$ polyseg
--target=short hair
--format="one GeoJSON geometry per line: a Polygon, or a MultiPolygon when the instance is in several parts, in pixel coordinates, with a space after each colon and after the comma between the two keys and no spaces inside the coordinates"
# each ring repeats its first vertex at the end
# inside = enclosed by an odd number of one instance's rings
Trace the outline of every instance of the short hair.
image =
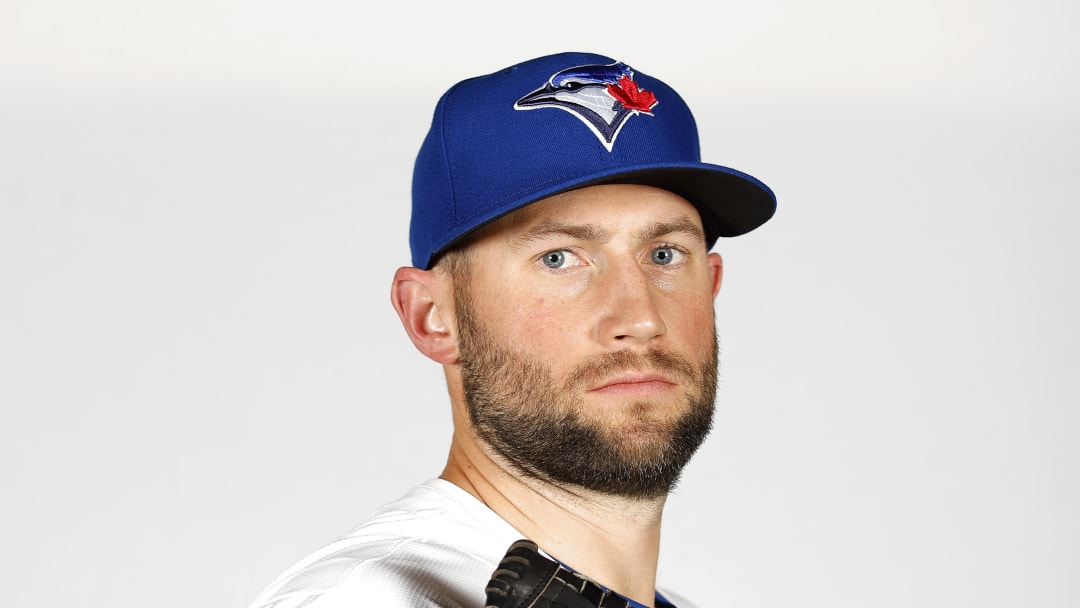
{"type": "Polygon", "coordinates": [[[441,253],[432,265],[432,269],[441,272],[445,273],[451,277],[456,284],[462,281],[469,270],[470,266],[471,256],[469,242],[467,241],[441,253]]]}

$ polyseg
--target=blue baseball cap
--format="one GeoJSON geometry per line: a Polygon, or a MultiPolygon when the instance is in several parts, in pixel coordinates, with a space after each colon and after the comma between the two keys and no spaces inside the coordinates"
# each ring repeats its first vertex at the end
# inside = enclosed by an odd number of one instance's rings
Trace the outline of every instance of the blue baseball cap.
{"type": "Polygon", "coordinates": [[[563,53],[530,60],[487,75],[464,80],[445,92],[436,106],[432,124],[416,160],[413,178],[410,241],[413,265],[428,270],[444,252],[487,223],[524,206],[562,192],[600,184],[643,184],[670,190],[691,202],[699,210],[710,249],[719,237],[744,234],[763,224],[775,213],[775,194],[758,179],[733,169],[701,162],[697,127],[688,106],[674,90],[661,81],[605,56],[586,53],[563,53]]]}

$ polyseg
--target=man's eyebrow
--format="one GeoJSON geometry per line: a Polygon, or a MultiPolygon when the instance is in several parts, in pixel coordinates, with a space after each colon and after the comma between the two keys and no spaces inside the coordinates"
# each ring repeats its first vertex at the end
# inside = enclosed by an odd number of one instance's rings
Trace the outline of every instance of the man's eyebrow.
{"type": "Polygon", "coordinates": [[[598,227],[592,224],[572,224],[551,220],[546,220],[531,228],[513,240],[514,245],[520,247],[549,236],[556,235],[564,235],[580,240],[601,243],[607,243],[612,237],[611,232],[598,227]]]}
{"type": "Polygon", "coordinates": [[[653,223],[643,228],[638,234],[639,239],[643,241],[648,241],[656,239],[662,236],[674,233],[684,233],[704,241],[705,235],[702,228],[688,217],[683,216],[669,221],[653,223]]]}

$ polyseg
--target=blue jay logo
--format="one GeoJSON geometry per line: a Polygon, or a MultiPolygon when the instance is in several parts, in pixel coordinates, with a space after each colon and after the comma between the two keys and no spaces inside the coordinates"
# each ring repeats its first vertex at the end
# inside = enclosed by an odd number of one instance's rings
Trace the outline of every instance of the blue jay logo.
{"type": "Polygon", "coordinates": [[[610,153],[620,129],[630,116],[644,113],[651,116],[653,107],[658,103],[653,93],[639,88],[633,77],[633,70],[624,63],[618,62],[610,65],[588,65],[569,68],[554,74],[544,86],[524,96],[513,105],[516,110],[530,110],[542,108],[557,108],[567,111],[581,119],[593,132],[610,153]]]}

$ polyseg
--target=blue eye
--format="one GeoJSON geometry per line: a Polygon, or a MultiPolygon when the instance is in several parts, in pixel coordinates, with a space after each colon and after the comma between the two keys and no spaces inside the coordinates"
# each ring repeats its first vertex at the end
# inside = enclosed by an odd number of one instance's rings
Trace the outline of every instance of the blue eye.
{"type": "Polygon", "coordinates": [[[545,254],[542,258],[542,260],[545,265],[550,268],[555,269],[561,268],[566,262],[566,254],[562,251],[555,251],[545,254]]]}
{"type": "Polygon", "coordinates": [[[652,262],[659,265],[667,265],[672,263],[675,259],[678,252],[672,247],[661,247],[652,251],[651,256],[652,262]]]}

